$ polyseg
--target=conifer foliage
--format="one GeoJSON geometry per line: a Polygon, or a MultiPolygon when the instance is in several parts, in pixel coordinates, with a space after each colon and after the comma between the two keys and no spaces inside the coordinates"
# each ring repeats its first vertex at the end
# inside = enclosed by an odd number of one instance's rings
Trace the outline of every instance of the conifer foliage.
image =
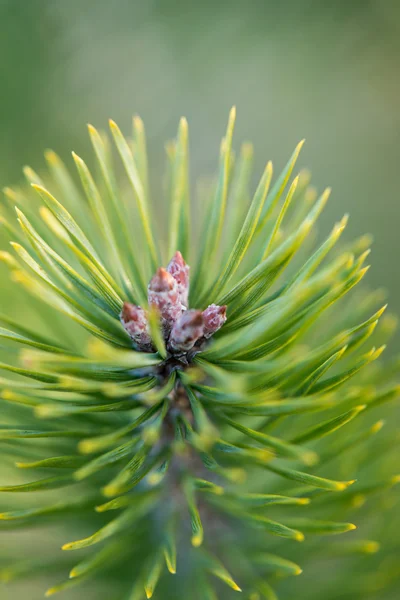
{"type": "Polygon", "coordinates": [[[88,126],[94,153],[89,166],[74,152],[75,174],[50,150],[46,154],[49,172],[43,179],[30,168],[23,169],[31,188],[6,188],[0,215],[4,239],[12,244],[0,256],[10,271],[0,317],[1,360],[0,497],[0,529],[10,542],[8,553],[0,554],[0,580],[6,582],[23,578],[48,583],[47,596],[76,587],[70,597],[80,598],[85,585],[98,590],[95,597],[120,600],[161,599],[231,599],[240,591],[247,600],[365,598],[387,598],[400,575],[394,559],[398,546],[395,536],[384,536],[382,522],[395,522],[395,428],[391,422],[383,431],[382,415],[392,415],[399,392],[397,360],[384,364],[380,356],[394,328],[394,317],[385,316],[380,292],[361,292],[370,240],[365,236],[345,246],[338,243],[348,219],[345,215],[322,240],[316,235],[316,224],[331,191],[317,194],[306,171],[292,178],[302,141],[276,178],[269,161],[252,194],[252,146],[244,143],[237,158],[231,146],[236,113],[233,108],[220,149],[218,174],[213,185],[199,187],[195,201],[191,202],[187,121],[181,119],[176,139],[167,146],[168,166],[164,200],[152,200],[144,129],[140,118],[133,118],[133,135],[125,138],[116,124],[110,121],[111,138],[88,126]],[[37,543],[13,547],[14,533],[37,543]]]}

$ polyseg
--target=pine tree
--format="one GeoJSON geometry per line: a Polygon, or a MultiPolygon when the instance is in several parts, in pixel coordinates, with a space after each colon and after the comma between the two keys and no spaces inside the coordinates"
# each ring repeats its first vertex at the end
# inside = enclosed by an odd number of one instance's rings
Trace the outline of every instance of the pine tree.
{"type": "Polygon", "coordinates": [[[371,240],[366,236],[340,247],[339,240],[348,220],[345,215],[322,241],[316,237],[316,223],[328,199],[330,189],[318,196],[306,171],[291,179],[302,141],[276,179],[269,161],[252,196],[249,192],[252,178],[252,147],[245,143],[236,161],[232,146],[235,112],[233,108],[221,146],[217,179],[190,203],[187,121],[181,119],[176,139],[167,146],[168,171],[165,207],[151,200],[145,133],[141,119],[134,117],[132,138],[125,138],[114,121],[109,122],[114,146],[107,136],[88,126],[96,160],[92,170],[73,152],[78,177],[73,176],[54,152],[45,153],[50,173],[43,180],[30,168],[23,169],[31,188],[6,189],[0,219],[13,251],[0,252],[11,275],[4,287],[0,334],[2,345],[1,507],[0,524],[37,541],[14,548],[11,533],[0,571],[1,581],[39,577],[49,586],[48,596],[76,586],[75,598],[85,589],[96,589],[96,599],[137,600],[142,598],[214,600],[235,597],[240,590],[248,600],[275,599],[389,598],[398,580],[396,526],[400,525],[393,486],[399,479],[395,474],[396,432],[392,417],[382,435],[383,415],[395,415],[393,401],[399,396],[398,359],[384,364],[380,357],[396,321],[385,315],[380,292],[359,291],[371,240]],[[116,174],[114,153],[125,172],[116,174]]]}

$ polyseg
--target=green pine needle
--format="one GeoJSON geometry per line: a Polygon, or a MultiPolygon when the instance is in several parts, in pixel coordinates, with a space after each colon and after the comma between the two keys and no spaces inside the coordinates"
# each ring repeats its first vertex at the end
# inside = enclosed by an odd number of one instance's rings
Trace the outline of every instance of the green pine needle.
{"type": "MultiPolygon", "coordinates": [[[[384,314],[381,293],[359,291],[368,269],[369,237],[339,246],[349,217],[341,217],[325,239],[318,238],[318,220],[328,200],[330,189],[317,194],[306,171],[294,172],[304,140],[299,143],[280,175],[274,178],[270,160],[253,186],[253,149],[245,143],[236,162],[232,141],[237,111],[233,107],[220,149],[219,166],[210,198],[191,198],[188,122],[181,119],[175,140],[168,145],[167,220],[155,223],[159,205],[153,198],[143,121],[134,116],[132,135],[125,137],[114,121],[110,121],[111,138],[89,126],[94,153],[93,170],[74,152],[72,172],[52,150],[45,153],[48,171],[39,176],[28,166],[23,170],[29,186],[4,190],[5,201],[0,207],[3,246],[0,259],[11,275],[3,284],[5,301],[0,316],[2,418],[0,440],[2,454],[0,522],[9,529],[36,526],[40,535],[50,526],[58,532],[64,552],[57,559],[45,542],[20,548],[0,570],[1,582],[45,573],[49,597],[89,580],[94,588],[106,575],[121,600],[192,598],[198,589],[203,599],[230,598],[242,590],[249,600],[316,597],[301,577],[292,585],[290,576],[317,575],[336,596],[364,600],[370,573],[380,574],[378,596],[384,600],[399,580],[398,568],[393,566],[400,548],[394,533],[400,524],[396,510],[395,462],[398,439],[392,402],[399,398],[399,359],[384,364],[381,355],[395,327],[395,318],[384,314]],[[188,313],[179,287],[179,316],[169,323],[162,310],[172,306],[179,279],[167,265],[179,251],[191,267],[189,305],[188,313]],[[207,336],[204,308],[216,304],[222,320],[207,336]],[[160,305],[148,301],[148,285],[151,280],[160,305]],[[123,313],[133,308],[136,312],[128,327],[123,313]],[[144,318],[144,340],[137,338],[141,314],[144,318]],[[329,559],[338,561],[333,582],[329,559]],[[324,537],[333,534],[348,534],[340,541],[324,537]],[[87,549],[86,554],[76,560],[73,550],[87,549]],[[192,341],[190,335],[201,325],[201,333],[192,341]],[[387,434],[380,434],[386,417],[387,434]],[[187,331],[180,318],[190,321],[187,331]]],[[[99,585],[97,598],[108,597],[99,585]]]]}

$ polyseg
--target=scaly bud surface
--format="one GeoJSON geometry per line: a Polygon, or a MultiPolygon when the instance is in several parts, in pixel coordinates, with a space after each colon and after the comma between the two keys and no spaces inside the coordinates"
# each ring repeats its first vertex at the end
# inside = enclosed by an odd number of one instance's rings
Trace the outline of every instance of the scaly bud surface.
{"type": "Polygon", "coordinates": [[[181,252],[177,251],[172,258],[167,267],[167,271],[171,274],[176,281],[178,285],[178,291],[181,303],[183,307],[188,308],[189,282],[189,271],[190,267],[186,263],[182,256],[181,252]]]}
{"type": "Polygon", "coordinates": [[[120,315],[120,319],[123,326],[134,343],[137,350],[147,352],[153,351],[153,346],[149,332],[146,311],[139,306],[126,302],[125,301],[120,315]]]}
{"type": "MultiPolygon", "coordinates": [[[[195,310],[187,310],[189,286],[189,267],[183,258],[181,253],[177,250],[166,268],[159,267],[148,285],[148,301],[150,308],[155,308],[160,317],[162,332],[166,347],[171,354],[181,354],[192,350],[198,341],[203,342],[209,338],[222,327],[226,320],[226,306],[210,305],[205,311],[195,310]]],[[[120,316],[121,322],[133,341],[136,349],[146,352],[154,352],[154,347],[151,338],[147,312],[139,307],[129,303],[125,303],[120,316]]],[[[201,343],[196,346],[200,352],[202,347],[201,343]]]]}
{"type": "Polygon", "coordinates": [[[215,304],[211,304],[202,313],[204,321],[204,336],[207,340],[222,327],[226,321],[226,311],[227,307],[225,305],[219,306],[215,304]]]}
{"type": "Polygon", "coordinates": [[[188,310],[183,313],[175,323],[172,329],[169,341],[169,344],[172,350],[186,352],[193,348],[194,345],[199,339],[203,337],[204,329],[204,321],[201,310],[188,310]]]}
{"type": "Polygon", "coordinates": [[[148,290],[148,301],[150,306],[154,306],[160,314],[162,324],[165,336],[167,336],[171,330],[173,325],[182,313],[182,305],[180,299],[177,282],[171,274],[165,268],[160,267],[149,283],[148,290]]]}

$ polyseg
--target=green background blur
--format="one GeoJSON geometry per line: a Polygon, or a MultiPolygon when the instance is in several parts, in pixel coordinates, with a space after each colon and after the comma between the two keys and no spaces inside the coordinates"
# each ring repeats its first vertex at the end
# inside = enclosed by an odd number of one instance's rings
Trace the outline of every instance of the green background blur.
{"type": "MultiPolygon", "coordinates": [[[[18,182],[22,165],[29,164],[38,171],[44,166],[43,149],[51,147],[71,164],[70,153],[72,149],[86,157],[89,152],[86,122],[103,128],[111,116],[128,132],[132,113],[139,113],[146,122],[153,168],[151,177],[159,181],[164,163],[163,144],[175,134],[178,117],[186,115],[191,127],[192,176],[214,173],[219,143],[231,104],[237,104],[238,116],[235,143],[249,139],[255,143],[257,175],[268,158],[272,158],[277,173],[299,139],[307,137],[300,163],[311,168],[317,186],[333,185],[333,194],[323,219],[330,224],[348,210],[351,218],[347,236],[373,232],[375,240],[368,283],[371,287],[384,286],[389,290],[391,309],[400,313],[400,290],[398,271],[400,198],[398,185],[400,129],[400,1],[392,0],[201,1],[123,0],[0,0],[0,185],[18,182]]],[[[394,345],[400,347],[399,336],[394,345]]]]}
{"type": "MultiPolygon", "coordinates": [[[[43,149],[54,148],[71,166],[70,151],[75,150],[85,158],[90,152],[85,123],[104,128],[110,116],[128,132],[132,114],[139,113],[146,123],[152,165],[151,176],[158,189],[164,162],[164,142],[174,136],[179,117],[184,114],[190,122],[192,177],[214,174],[220,139],[225,129],[229,109],[234,103],[238,110],[235,146],[248,139],[255,143],[255,173],[259,176],[267,159],[272,158],[277,173],[301,138],[308,140],[301,155],[301,165],[311,167],[316,186],[332,185],[334,193],[321,221],[326,227],[349,211],[348,238],[371,232],[375,240],[368,286],[388,288],[391,310],[400,314],[399,249],[400,71],[400,0],[229,0],[173,1],[149,0],[0,0],[0,186],[16,183],[21,179],[21,167],[29,163],[37,172],[44,168],[43,149]]],[[[4,598],[18,598],[10,587],[4,598]]],[[[31,598],[28,585],[20,597],[31,598]]],[[[392,345],[400,349],[399,334],[392,345]]]]}

